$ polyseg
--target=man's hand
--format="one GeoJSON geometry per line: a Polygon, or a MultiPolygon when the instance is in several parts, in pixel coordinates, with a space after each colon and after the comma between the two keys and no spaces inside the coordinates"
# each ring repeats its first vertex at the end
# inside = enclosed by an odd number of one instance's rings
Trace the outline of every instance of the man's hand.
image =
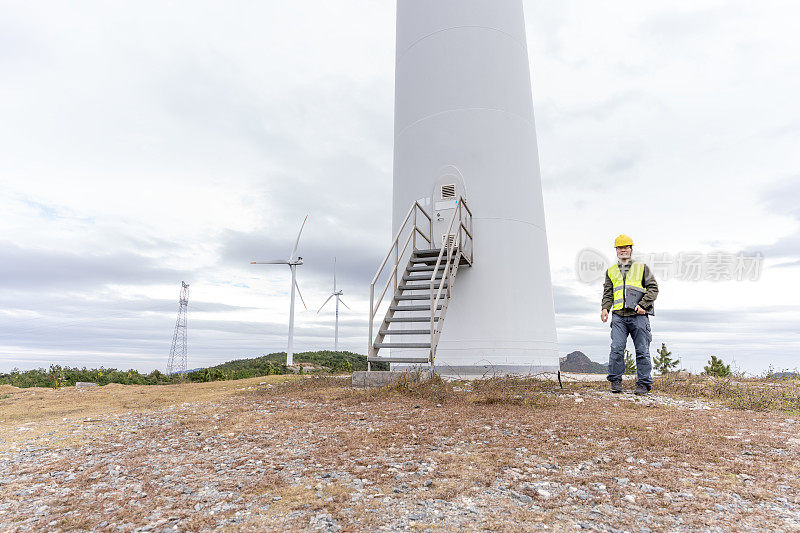
{"type": "Polygon", "coordinates": [[[646,312],[641,306],[637,304],[635,308],[636,313],[640,315],[645,315],[646,313],[646,312]]]}
{"type": "Polygon", "coordinates": [[[608,318],[608,314],[609,314],[607,309],[603,309],[601,313],[601,319],[603,323],[607,322],[608,318]]]}

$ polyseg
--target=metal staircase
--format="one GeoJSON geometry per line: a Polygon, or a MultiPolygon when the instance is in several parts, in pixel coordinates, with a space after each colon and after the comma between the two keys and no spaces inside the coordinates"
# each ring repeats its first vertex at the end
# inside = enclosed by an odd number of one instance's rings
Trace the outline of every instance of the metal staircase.
{"type": "Polygon", "coordinates": [[[459,267],[473,265],[473,252],[472,214],[465,200],[460,197],[453,207],[449,223],[446,227],[435,224],[433,219],[417,201],[411,207],[386,257],[377,272],[370,286],[370,305],[368,371],[374,362],[430,364],[433,368],[437,348],[459,267]],[[379,351],[385,348],[418,352],[411,355],[380,356],[379,351]],[[375,299],[376,286],[383,277],[387,278],[380,295],[375,299]],[[376,316],[385,308],[383,320],[375,333],[376,316]],[[382,301],[391,286],[393,293],[392,299],[387,305],[382,301]],[[444,230],[436,234],[435,226],[444,230]],[[404,270],[399,270],[404,263],[404,270]]]}

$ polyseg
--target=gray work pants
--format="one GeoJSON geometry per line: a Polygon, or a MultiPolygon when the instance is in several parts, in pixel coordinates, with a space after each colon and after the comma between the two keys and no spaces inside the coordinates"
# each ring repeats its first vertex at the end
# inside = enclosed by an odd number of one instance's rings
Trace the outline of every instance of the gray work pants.
{"type": "Polygon", "coordinates": [[[648,315],[622,316],[612,313],[611,328],[611,348],[608,367],[608,381],[620,381],[625,370],[624,355],[628,335],[630,335],[634,343],[636,355],[637,379],[637,384],[644,384],[649,390],[652,384],[651,372],[652,368],[649,346],[652,339],[648,315]]]}

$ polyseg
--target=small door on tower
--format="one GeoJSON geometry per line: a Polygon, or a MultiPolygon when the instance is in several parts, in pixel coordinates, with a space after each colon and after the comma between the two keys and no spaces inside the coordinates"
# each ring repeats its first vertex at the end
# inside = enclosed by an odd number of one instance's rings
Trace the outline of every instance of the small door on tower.
{"type": "Polygon", "coordinates": [[[463,176],[455,166],[448,166],[442,169],[441,175],[435,183],[432,195],[432,211],[433,217],[432,235],[434,248],[446,246],[452,241],[457,247],[459,243],[458,221],[454,222],[450,229],[451,220],[457,208],[459,198],[467,198],[463,176]]]}

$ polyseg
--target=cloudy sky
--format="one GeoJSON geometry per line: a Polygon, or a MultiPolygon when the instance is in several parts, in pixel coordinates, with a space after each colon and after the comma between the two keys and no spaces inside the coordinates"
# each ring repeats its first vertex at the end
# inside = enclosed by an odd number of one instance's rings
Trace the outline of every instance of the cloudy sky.
{"type": "MultiPolygon", "coordinates": [[[[310,214],[301,244],[300,284],[310,309],[297,314],[297,350],[332,347],[333,314],[314,313],[330,292],[333,256],[339,257],[339,278],[352,311],[342,310],[342,347],[365,352],[368,284],[390,241],[394,66],[394,2],[367,0],[270,0],[259,2],[0,2],[0,19],[0,371],[60,364],[150,369],[165,367],[173,332],[181,279],[190,283],[189,366],[194,367],[285,349],[289,280],[287,267],[250,266],[248,261],[287,257],[304,215],[310,214]]],[[[796,30],[800,7],[794,0],[699,0],[672,2],[525,0],[526,13],[560,349],[562,354],[579,349],[600,362],[608,356],[608,327],[598,321],[601,281],[583,283],[576,274],[576,257],[587,247],[611,256],[613,236],[623,232],[633,235],[638,253],[764,256],[758,280],[693,280],[664,275],[654,325],[654,348],[665,342],[686,368],[699,370],[712,353],[748,372],[800,367],[800,36],[796,30]]]]}

